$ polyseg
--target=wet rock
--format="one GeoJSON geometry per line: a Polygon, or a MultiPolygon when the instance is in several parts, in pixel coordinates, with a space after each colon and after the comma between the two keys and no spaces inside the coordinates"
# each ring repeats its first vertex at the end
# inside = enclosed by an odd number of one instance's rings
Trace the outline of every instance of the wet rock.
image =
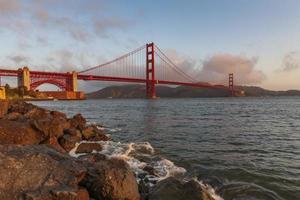
{"type": "Polygon", "coordinates": [[[76,143],[78,143],[81,141],[81,137],[74,135],[76,136],[66,134],[64,135],[60,138],[59,139],[59,144],[68,152],[73,149],[76,145],[76,143]]]}
{"type": "Polygon", "coordinates": [[[156,175],[155,170],[152,166],[148,165],[147,165],[142,169],[150,175],[154,175],[155,176],[156,175]]]}
{"type": "MultiPolygon", "coordinates": [[[[138,187],[133,173],[126,162],[122,160],[114,158],[109,159],[104,157],[98,158],[98,159],[102,161],[97,161],[97,155],[94,162],[86,162],[88,157],[85,157],[84,162],[88,166],[88,171],[87,175],[80,184],[88,190],[91,197],[97,200],[107,199],[112,200],[139,200],[140,196],[138,191],[138,187]]],[[[91,160],[91,157],[88,158],[91,160]]]]}
{"type": "Polygon", "coordinates": [[[38,144],[47,138],[46,137],[42,132],[41,132],[33,128],[29,123],[25,122],[2,120],[4,119],[0,120],[0,144],[19,144],[23,145],[38,144]]]}
{"type": "Polygon", "coordinates": [[[194,180],[190,180],[190,181],[184,183],[172,177],[170,177],[157,183],[154,187],[150,192],[149,196],[149,200],[202,200],[215,200],[203,186],[201,186],[198,182],[194,180]]]}
{"type": "Polygon", "coordinates": [[[32,200],[63,200],[68,199],[77,200],[81,200],[89,199],[87,191],[83,188],[79,187],[79,184],[83,179],[86,173],[86,168],[72,158],[61,154],[45,145],[20,146],[18,145],[0,145],[0,199],[19,200],[19,199],[32,200]]]}
{"type": "Polygon", "coordinates": [[[9,106],[9,102],[5,100],[0,100],[0,118],[1,118],[5,115],[7,114],[9,106]]]}
{"type": "Polygon", "coordinates": [[[75,153],[77,154],[82,153],[90,153],[94,151],[100,151],[102,150],[102,146],[100,144],[96,143],[81,143],[77,148],[75,153]]]}
{"type": "Polygon", "coordinates": [[[74,117],[70,119],[70,125],[72,128],[76,128],[82,130],[86,127],[86,121],[84,117],[80,114],[75,114],[77,115],[73,116],[74,117]]]}

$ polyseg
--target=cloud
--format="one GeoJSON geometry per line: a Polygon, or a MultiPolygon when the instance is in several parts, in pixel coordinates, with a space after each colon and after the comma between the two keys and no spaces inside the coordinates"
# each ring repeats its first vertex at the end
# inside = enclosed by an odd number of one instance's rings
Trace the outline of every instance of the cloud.
{"type": "Polygon", "coordinates": [[[203,67],[199,75],[199,78],[209,81],[214,81],[223,80],[223,82],[227,82],[228,78],[227,78],[229,73],[234,73],[235,83],[238,84],[255,84],[260,83],[266,79],[266,75],[262,71],[254,69],[257,62],[257,58],[248,58],[243,56],[239,56],[226,53],[218,53],[207,59],[203,63],[203,67]]]}
{"type": "Polygon", "coordinates": [[[19,0],[0,0],[0,13],[9,13],[14,12],[19,10],[21,6],[21,4],[19,0]]]}
{"type": "Polygon", "coordinates": [[[12,61],[16,64],[28,64],[28,63],[30,60],[30,58],[26,56],[19,55],[15,55],[13,56],[8,56],[7,58],[12,61]]]}
{"type": "Polygon", "coordinates": [[[202,60],[196,60],[184,55],[180,55],[176,50],[168,49],[170,50],[165,50],[165,54],[179,67],[186,73],[194,79],[200,82],[220,83],[224,84],[228,84],[228,73],[234,73],[235,84],[256,84],[261,82],[266,79],[265,75],[262,71],[254,69],[257,62],[257,58],[249,58],[241,56],[234,55],[226,53],[218,53],[206,59],[202,60]]]}
{"type": "Polygon", "coordinates": [[[298,51],[292,51],[285,55],[285,57],[283,59],[283,67],[281,71],[286,72],[288,72],[296,70],[300,68],[300,52],[298,51]]]}
{"type": "Polygon", "coordinates": [[[128,21],[118,18],[101,18],[103,19],[98,19],[94,21],[94,27],[96,35],[100,36],[101,37],[108,38],[109,36],[109,31],[115,29],[123,29],[123,30],[128,27],[130,23],[128,21]]]}

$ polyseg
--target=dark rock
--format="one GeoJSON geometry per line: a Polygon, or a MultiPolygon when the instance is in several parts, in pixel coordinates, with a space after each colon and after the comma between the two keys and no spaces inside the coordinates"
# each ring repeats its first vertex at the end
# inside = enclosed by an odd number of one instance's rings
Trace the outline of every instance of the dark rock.
{"type": "Polygon", "coordinates": [[[82,134],[81,133],[78,129],[72,128],[67,128],[69,129],[64,129],[64,134],[67,134],[73,136],[77,136],[81,138],[82,138],[82,134]]]}
{"type": "Polygon", "coordinates": [[[70,124],[72,128],[77,128],[81,130],[83,130],[84,129],[86,125],[86,121],[81,114],[75,114],[77,115],[73,116],[74,117],[70,119],[70,124]]]}
{"type": "Polygon", "coordinates": [[[80,153],[90,153],[94,151],[94,150],[96,151],[100,151],[102,150],[102,146],[100,144],[96,143],[81,143],[77,148],[75,153],[77,154],[80,153]]]}
{"type": "Polygon", "coordinates": [[[89,139],[89,141],[107,141],[111,140],[107,135],[103,134],[99,135],[101,134],[97,134],[97,135],[89,139]]]}
{"type": "Polygon", "coordinates": [[[0,144],[19,144],[23,145],[38,144],[47,138],[42,132],[35,129],[28,123],[26,122],[13,121],[5,120],[0,120],[0,144]]]}
{"type": "Polygon", "coordinates": [[[76,143],[80,142],[81,141],[81,137],[77,136],[75,136],[64,134],[66,135],[64,135],[60,138],[59,139],[59,144],[68,152],[73,149],[76,145],[76,143]]]}
{"type": "MultiPolygon", "coordinates": [[[[130,169],[128,165],[125,161],[114,158],[108,159],[102,156],[102,157],[98,159],[103,159],[98,162],[86,162],[88,158],[91,160],[91,157],[84,157],[84,162],[88,167],[88,171],[87,175],[80,184],[88,190],[91,197],[97,200],[107,199],[110,200],[139,200],[140,196],[138,192],[138,187],[133,173],[130,169]]],[[[96,161],[97,157],[96,155],[96,161]]]]}
{"type": "Polygon", "coordinates": [[[9,102],[5,100],[0,100],[0,118],[1,118],[5,115],[7,114],[9,106],[9,102]]]}
{"type": "Polygon", "coordinates": [[[72,158],[61,154],[45,145],[20,146],[18,145],[0,145],[0,199],[19,200],[19,199],[32,200],[63,200],[67,199],[78,200],[82,200],[89,199],[86,190],[78,186],[83,179],[86,173],[86,168],[72,158]]]}
{"type": "Polygon", "coordinates": [[[155,170],[152,166],[148,165],[147,165],[142,169],[150,175],[156,175],[155,170]]]}
{"type": "Polygon", "coordinates": [[[202,187],[198,182],[194,180],[190,180],[190,181],[184,183],[172,177],[170,177],[157,183],[151,191],[150,190],[149,200],[202,200],[215,200],[208,192],[205,188],[202,187]]]}

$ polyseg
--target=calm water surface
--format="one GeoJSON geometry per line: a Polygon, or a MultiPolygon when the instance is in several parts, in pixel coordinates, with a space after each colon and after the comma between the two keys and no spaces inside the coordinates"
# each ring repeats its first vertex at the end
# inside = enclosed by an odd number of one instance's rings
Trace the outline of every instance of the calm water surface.
{"type": "Polygon", "coordinates": [[[211,184],[224,199],[240,200],[261,199],[266,200],[277,199],[296,200],[300,199],[300,98],[292,97],[282,98],[219,98],[197,99],[169,99],[149,100],[139,99],[70,101],[44,102],[33,102],[44,107],[65,112],[70,116],[77,113],[81,113],[91,122],[99,123],[114,130],[111,134],[114,139],[124,142],[148,142],[163,156],[173,161],[179,166],[186,168],[190,176],[195,176],[207,183],[211,184]]]}

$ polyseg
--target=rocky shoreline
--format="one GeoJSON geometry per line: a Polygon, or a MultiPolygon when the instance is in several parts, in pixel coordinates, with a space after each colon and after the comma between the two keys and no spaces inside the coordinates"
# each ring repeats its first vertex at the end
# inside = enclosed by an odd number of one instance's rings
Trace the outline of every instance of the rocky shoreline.
{"type": "Polygon", "coordinates": [[[22,101],[0,101],[0,199],[19,200],[113,200],[199,200],[211,200],[218,199],[207,185],[201,183],[196,180],[183,181],[169,175],[160,180],[153,166],[145,165],[138,174],[128,165],[128,160],[103,154],[106,145],[113,142],[104,130],[95,125],[88,124],[83,116],[79,113],[69,119],[64,113],[57,111],[50,111],[22,101]]]}

